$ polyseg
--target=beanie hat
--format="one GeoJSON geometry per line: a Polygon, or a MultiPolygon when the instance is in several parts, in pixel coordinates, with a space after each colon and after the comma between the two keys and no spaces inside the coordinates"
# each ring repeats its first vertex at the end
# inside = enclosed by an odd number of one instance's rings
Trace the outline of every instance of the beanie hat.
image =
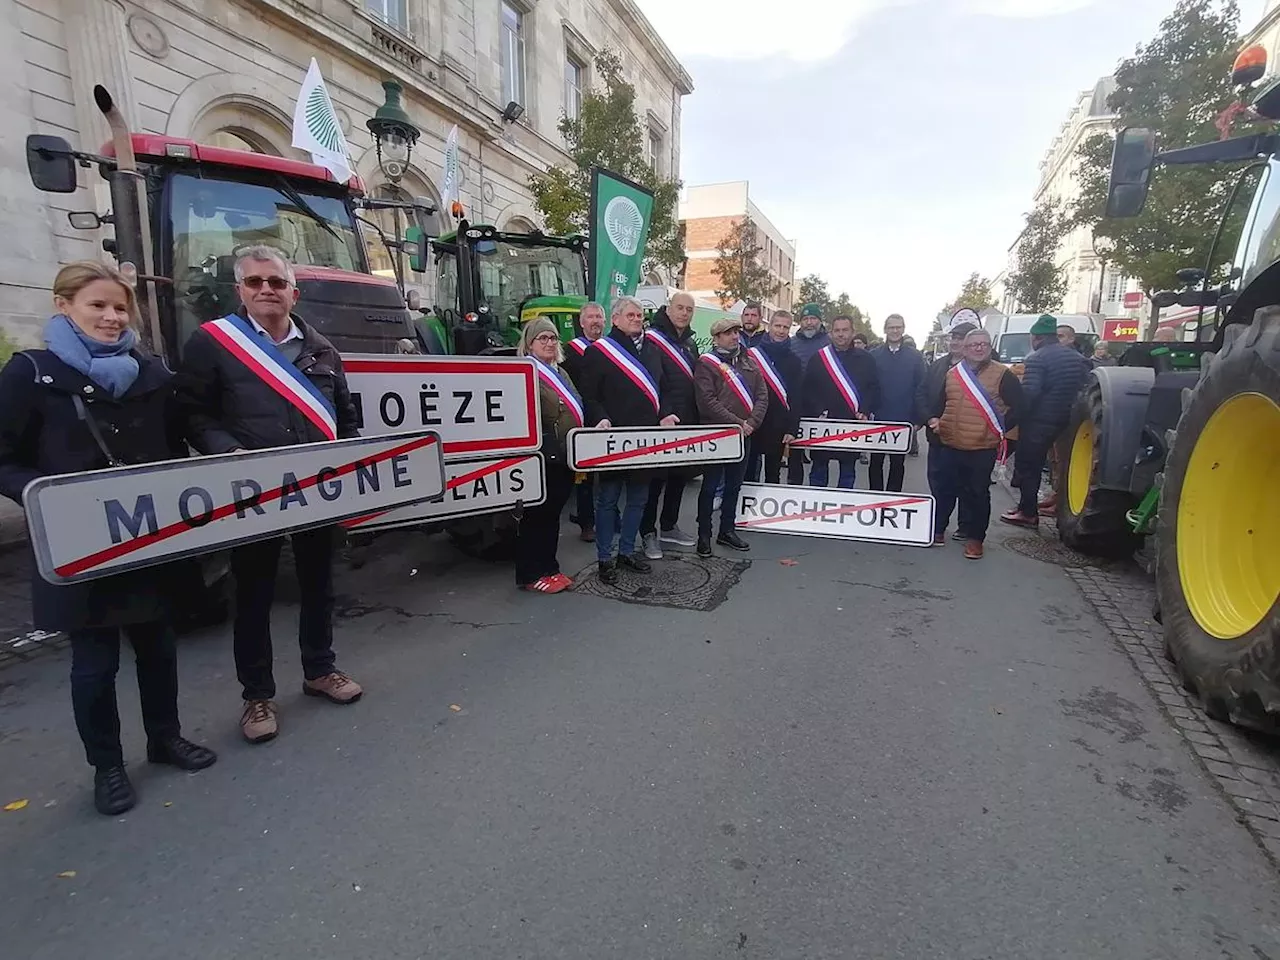
{"type": "Polygon", "coordinates": [[[821,307],[816,303],[811,302],[805,304],[802,308],[799,315],[801,318],[806,317],[816,317],[821,319],[822,315],[821,307]]]}
{"type": "Polygon", "coordinates": [[[1030,334],[1034,336],[1052,336],[1056,334],[1058,324],[1056,318],[1051,315],[1044,314],[1037,319],[1030,329],[1030,334]]]}

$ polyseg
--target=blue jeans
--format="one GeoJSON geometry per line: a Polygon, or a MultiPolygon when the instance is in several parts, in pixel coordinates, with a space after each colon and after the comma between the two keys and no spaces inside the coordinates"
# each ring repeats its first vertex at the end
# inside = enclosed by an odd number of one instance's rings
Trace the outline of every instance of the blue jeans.
{"type": "Polygon", "coordinates": [[[854,489],[856,480],[857,453],[844,454],[836,454],[815,450],[811,454],[811,462],[810,485],[816,487],[827,487],[829,478],[829,463],[834,460],[839,464],[837,487],[843,489],[854,489]]]}
{"type": "Polygon", "coordinates": [[[697,524],[699,539],[709,540],[711,535],[712,517],[715,496],[723,496],[720,512],[719,533],[723,535],[733,533],[735,528],[737,503],[747,465],[745,460],[739,462],[709,465],[706,469],[698,500],[697,524]]]}
{"type": "Polygon", "coordinates": [[[602,562],[612,560],[612,548],[615,532],[620,532],[619,551],[620,555],[631,555],[634,551],[649,492],[650,480],[644,473],[616,475],[601,473],[596,480],[596,543],[598,560],[602,562]],[[619,504],[625,489],[625,505],[620,514],[620,531],[614,528],[619,520],[619,504]]]}

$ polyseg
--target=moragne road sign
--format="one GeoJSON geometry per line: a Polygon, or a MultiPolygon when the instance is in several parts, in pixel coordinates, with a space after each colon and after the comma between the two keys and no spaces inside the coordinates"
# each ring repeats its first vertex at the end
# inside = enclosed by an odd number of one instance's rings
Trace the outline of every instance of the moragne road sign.
{"type": "Polygon", "coordinates": [[[445,488],[445,471],[439,435],[431,430],[384,437],[371,437],[178,460],[35,479],[23,490],[30,535],[40,575],[51,583],[72,583],[312,527],[442,496],[445,488]]]}
{"type": "Polygon", "coordinates": [[[378,436],[423,429],[436,430],[443,440],[445,457],[538,451],[542,442],[536,372],[531,360],[520,358],[351,354],[342,358],[363,436],[378,436]]]}
{"type": "Polygon", "coordinates": [[[800,419],[797,437],[790,446],[802,448],[839,451],[850,450],[886,453],[908,453],[913,426],[907,423],[860,421],[843,421],[816,419],[800,419]]]}
{"type": "Polygon", "coordinates": [[[545,501],[545,474],[541,454],[534,453],[487,459],[450,460],[446,464],[445,496],[442,500],[418,503],[381,513],[370,514],[344,521],[343,526],[355,533],[378,531],[494,512],[519,506],[530,507],[545,501]]]}
{"type": "Polygon", "coordinates": [[[837,489],[744,483],[739,496],[737,528],[766,532],[870,541],[928,547],[932,542],[935,503],[931,496],[837,489]]]}
{"type": "Polygon", "coordinates": [[[738,461],[745,457],[745,444],[741,426],[732,425],[702,425],[685,427],[650,427],[574,428],[569,431],[567,441],[570,468],[576,471],[589,472],[636,469],[738,461]]]}

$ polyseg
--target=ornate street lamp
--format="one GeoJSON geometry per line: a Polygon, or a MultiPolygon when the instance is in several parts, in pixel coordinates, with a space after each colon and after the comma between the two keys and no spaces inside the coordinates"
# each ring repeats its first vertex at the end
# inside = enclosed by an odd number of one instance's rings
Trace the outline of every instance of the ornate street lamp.
{"type": "Polygon", "coordinates": [[[382,84],[385,94],[384,102],[366,124],[374,139],[379,168],[388,181],[397,186],[409,167],[412,150],[420,135],[420,129],[412,123],[402,104],[402,85],[394,80],[385,80],[382,84]]]}
{"type": "Polygon", "coordinates": [[[1114,239],[1108,236],[1094,234],[1092,241],[1093,252],[1098,259],[1100,266],[1100,272],[1099,285],[1094,313],[1101,313],[1105,292],[1105,274],[1107,262],[1110,257],[1115,251],[1117,245],[1114,239]]]}

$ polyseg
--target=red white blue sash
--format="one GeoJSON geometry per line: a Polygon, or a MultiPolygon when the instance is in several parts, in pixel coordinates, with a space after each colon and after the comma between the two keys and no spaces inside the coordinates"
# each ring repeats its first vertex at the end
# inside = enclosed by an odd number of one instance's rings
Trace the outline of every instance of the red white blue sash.
{"type": "Polygon", "coordinates": [[[769,387],[782,403],[784,407],[789,408],[789,400],[785,384],[779,372],[765,353],[760,347],[750,347],[749,352],[758,365],[762,375],[769,387]]]}
{"type": "Polygon", "coordinates": [[[819,356],[833,382],[853,414],[857,415],[860,411],[860,398],[856,388],[836,355],[833,346],[827,345],[819,352],[819,356]]]}
{"type": "Polygon", "coordinates": [[[570,341],[570,345],[580,356],[585,355],[586,351],[590,346],[592,342],[584,336],[578,337],[570,341]]]}
{"type": "Polygon", "coordinates": [[[578,425],[582,427],[585,423],[584,409],[581,402],[569,384],[559,370],[534,357],[534,361],[541,381],[547,385],[571,411],[578,425]]]}
{"type": "Polygon", "coordinates": [[[718,371],[743,404],[748,414],[752,411],[754,404],[754,398],[738,371],[708,352],[699,358],[710,365],[718,371]]]}
{"type": "Polygon", "coordinates": [[[1000,444],[999,460],[1004,461],[1007,447],[1003,420],[987,393],[967,365],[963,361],[952,368],[964,393],[979,411],[991,431],[999,438],[1000,444]]]}
{"type": "Polygon", "coordinates": [[[633,356],[609,337],[602,337],[593,344],[648,397],[656,411],[660,410],[659,391],[647,369],[633,356]]]}
{"type": "Polygon", "coordinates": [[[655,344],[692,380],[693,374],[692,365],[683,351],[660,331],[653,329],[646,331],[646,336],[652,339],[655,344]]]}
{"type": "Polygon", "coordinates": [[[261,334],[247,321],[234,314],[205,323],[201,326],[222,346],[308,419],[329,441],[337,438],[336,410],[333,405],[323,394],[276,346],[268,337],[261,334]]]}

